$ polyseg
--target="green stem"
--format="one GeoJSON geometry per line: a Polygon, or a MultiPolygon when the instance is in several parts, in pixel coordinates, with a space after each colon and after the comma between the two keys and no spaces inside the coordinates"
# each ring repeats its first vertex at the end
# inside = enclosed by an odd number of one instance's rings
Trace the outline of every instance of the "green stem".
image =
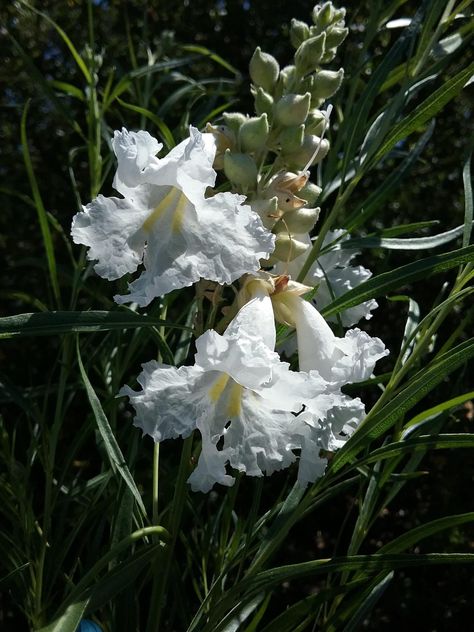
{"type": "Polygon", "coordinates": [[[181,521],[186,495],[186,482],[188,475],[189,463],[191,458],[192,450],[193,434],[183,441],[183,445],[173,501],[170,513],[169,528],[171,535],[171,541],[164,554],[163,564],[154,575],[149,615],[146,630],[148,632],[159,632],[163,607],[165,603],[166,591],[175,547],[179,533],[181,521]]]}

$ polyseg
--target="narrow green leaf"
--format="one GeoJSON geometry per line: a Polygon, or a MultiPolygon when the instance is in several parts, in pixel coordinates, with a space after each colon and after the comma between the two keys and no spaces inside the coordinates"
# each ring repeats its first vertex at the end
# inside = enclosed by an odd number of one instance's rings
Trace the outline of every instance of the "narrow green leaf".
{"type": "Polygon", "coordinates": [[[72,42],[63,29],[46,14],[27,3],[25,0],[20,0],[23,5],[44,19],[50,24],[51,24],[63,40],[71,53],[78,66],[85,78],[88,84],[92,84],[92,77],[84,61],[72,42]]]}
{"type": "Polygon", "coordinates": [[[450,434],[426,435],[407,439],[399,442],[395,442],[374,450],[368,456],[361,459],[354,463],[353,467],[361,467],[368,464],[382,460],[400,456],[411,455],[416,452],[425,452],[428,450],[462,448],[470,448],[474,447],[474,434],[461,433],[457,434],[450,434]]]}
{"type": "Polygon", "coordinates": [[[465,203],[463,245],[465,247],[469,245],[471,236],[473,221],[473,195],[471,173],[471,155],[469,155],[463,167],[463,180],[465,203]]]}
{"type": "Polygon", "coordinates": [[[380,237],[375,235],[357,239],[352,239],[341,242],[341,248],[346,249],[373,248],[382,248],[396,250],[420,250],[434,248],[446,244],[463,235],[465,228],[465,223],[451,230],[431,236],[424,237],[399,239],[380,237]]]}
{"type": "Polygon", "coordinates": [[[369,299],[384,295],[388,292],[398,289],[417,280],[424,279],[429,275],[442,272],[474,260],[474,247],[473,245],[443,254],[437,255],[411,263],[374,277],[336,299],[321,311],[326,318],[363,302],[369,299]]]}
{"type": "Polygon", "coordinates": [[[56,305],[60,305],[60,294],[56,262],[51,234],[46,211],[44,207],[32,164],[28,144],[26,129],[26,122],[30,101],[27,101],[24,108],[21,121],[21,141],[25,165],[37,213],[44,245],[48,265],[49,277],[56,305]]]}
{"type": "Polygon", "coordinates": [[[402,434],[402,438],[405,438],[427,420],[437,416],[442,413],[453,408],[457,408],[467,401],[474,398],[474,391],[469,392],[446,401],[422,412],[417,415],[405,424],[402,434]]]}
{"type": "MultiPolygon", "coordinates": [[[[380,599],[388,587],[394,576],[393,571],[376,578],[367,588],[359,599],[360,603],[353,615],[344,627],[342,632],[359,632],[365,618],[373,609],[375,605],[380,599]]],[[[343,619],[343,613],[337,613],[338,617],[334,622],[337,626],[337,620],[343,619]]],[[[329,621],[327,624],[329,629],[330,624],[329,621]]]]}
{"type": "Polygon", "coordinates": [[[353,458],[360,450],[369,445],[371,441],[377,438],[394,425],[397,420],[408,412],[418,402],[422,399],[452,372],[467,362],[474,354],[474,338],[471,338],[441,356],[410,379],[408,385],[402,390],[388,403],[375,413],[368,415],[363,423],[341,450],[337,452],[331,462],[331,468],[336,471],[353,458]]]}
{"type": "Polygon", "coordinates": [[[0,318],[0,339],[22,336],[62,335],[70,333],[78,333],[117,330],[118,329],[134,329],[144,327],[153,327],[162,326],[191,331],[191,328],[159,319],[154,317],[141,315],[129,310],[105,311],[94,310],[85,312],[77,311],[60,311],[29,313],[0,318]]]}
{"type": "Polygon", "coordinates": [[[404,139],[421,127],[436,115],[451,100],[461,91],[474,72],[474,62],[447,81],[412,112],[408,114],[397,124],[392,129],[390,133],[372,160],[376,163],[399,141],[404,139]]]}
{"type": "Polygon", "coordinates": [[[79,347],[79,340],[77,340],[77,357],[81,376],[85,386],[87,395],[96,421],[97,427],[104,443],[112,468],[118,472],[132,493],[144,517],[146,517],[147,513],[138,489],[128,467],[98,398],[88,378],[83,365],[79,347]]]}
{"type": "Polygon", "coordinates": [[[234,67],[220,56],[207,48],[203,46],[196,45],[184,45],[180,47],[185,51],[198,54],[209,58],[226,69],[237,77],[240,77],[240,72],[234,67]]]}
{"type": "Polygon", "coordinates": [[[118,102],[127,109],[138,113],[144,116],[154,123],[158,130],[163,141],[168,149],[173,148],[176,144],[171,131],[164,121],[159,117],[145,108],[128,103],[117,97],[118,102]]]}
{"type": "Polygon", "coordinates": [[[53,87],[68,95],[73,97],[81,101],[85,101],[85,97],[83,91],[76,86],[72,84],[65,82],[56,80],[52,80],[48,83],[53,87]]]}
{"type": "Polygon", "coordinates": [[[41,628],[38,632],[76,632],[86,610],[88,602],[88,597],[67,606],[67,607],[63,613],[47,626],[41,628]]]}

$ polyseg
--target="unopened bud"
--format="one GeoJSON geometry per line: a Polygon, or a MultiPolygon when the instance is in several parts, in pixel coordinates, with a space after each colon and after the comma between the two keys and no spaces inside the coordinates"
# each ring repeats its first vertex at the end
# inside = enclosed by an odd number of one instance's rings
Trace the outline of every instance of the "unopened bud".
{"type": "Polygon", "coordinates": [[[251,91],[254,97],[255,110],[258,115],[265,113],[270,117],[272,116],[273,112],[273,106],[274,100],[272,96],[266,92],[260,87],[256,88],[252,86],[251,91]]]}
{"type": "Polygon", "coordinates": [[[342,68],[337,71],[321,70],[315,76],[313,86],[312,97],[318,99],[327,99],[336,93],[342,82],[344,75],[344,71],[342,68]]]}
{"type": "Polygon", "coordinates": [[[291,155],[285,156],[285,161],[289,167],[303,168],[307,165],[310,166],[318,164],[328,153],[330,145],[328,140],[319,137],[315,135],[306,135],[302,147],[297,153],[291,155]]]}
{"type": "Polygon", "coordinates": [[[332,23],[334,19],[335,9],[332,2],[326,2],[321,6],[316,5],[313,10],[312,17],[314,23],[324,28],[328,26],[332,23]]]}
{"type": "Polygon", "coordinates": [[[253,159],[248,154],[238,153],[231,153],[230,150],[226,150],[224,157],[224,171],[227,178],[233,183],[246,187],[256,184],[257,176],[257,167],[253,159]]]}
{"type": "MultiPolygon", "coordinates": [[[[275,248],[272,254],[271,258],[280,261],[287,262],[291,261],[305,252],[309,246],[307,244],[296,239],[287,232],[280,232],[276,235],[275,248]]],[[[283,226],[283,230],[286,231],[286,230],[283,226]]]]}
{"type": "Polygon", "coordinates": [[[298,193],[299,197],[307,201],[307,205],[311,207],[315,204],[316,201],[319,197],[322,191],[321,187],[320,187],[313,183],[308,181],[305,186],[302,187],[298,193]]]}
{"type": "Polygon", "coordinates": [[[300,75],[304,75],[313,70],[320,63],[325,51],[326,35],[323,31],[322,33],[314,37],[311,37],[302,43],[295,54],[295,61],[296,67],[300,75]]]}
{"type": "Polygon", "coordinates": [[[312,109],[309,113],[306,121],[305,128],[307,133],[319,136],[321,136],[326,127],[327,123],[326,117],[324,113],[318,109],[312,109]]]}
{"type": "Polygon", "coordinates": [[[253,211],[257,213],[261,219],[263,224],[267,229],[271,230],[283,213],[278,211],[278,200],[277,195],[269,199],[264,199],[260,198],[252,200],[248,202],[253,211]]]}
{"type": "Polygon", "coordinates": [[[252,81],[255,85],[260,86],[267,92],[271,92],[278,78],[279,72],[279,65],[276,59],[271,55],[261,51],[260,47],[257,47],[250,61],[249,70],[252,81]]]}
{"type": "Polygon", "coordinates": [[[234,132],[229,127],[224,125],[214,126],[209,123],[206,126],[205,130],[213,135],[216,147],[216,153],[213,165],[214,169],[218,170],[223,168],[224,162],[224,154],[227,149],[234,149],[236,145],[236,137],[234,132]]]}
{"type": "Polygon", "coordinates": [[[309,92],[303,95],[295,94],[288,94],[283,96],[275,105],[275,119],[281,124],[285,126],[293,126],[302,124],[305,121],[309,111],[311,96],[309,92]]]}
{"type": "Polygon", "coordinates": [[[308,38],[310,34],[308,25],[305,23],[294,18],[291,20],[290,33],[290,39],[291,43],[294,47],[296,49],[308,38]]]}
{"type": "Polygon", "coordinates": [[[277,233],[280,228],[280,225],[286,225],[287,230],[293,233],[299,234],[308,233],[313,228],[317,221],[320,213],[320,208],[311,208],[303,207],[294,211],[285,213],[283,220],[279,221],[273,230],[277,233]]]}
{"type": "Polygon", "coordinates": [[[302,124],[298,126],[292,126],[284,128],[278,137],[278,143],[284,153],[293,153],[297,151],[301,148],[303,142],[305,130],[305,126],[306,125],[302,124]]]}
{"type": "Polygon", "coordinates": [[[236,135],[239,130],[241,125],[247,120],[247,117],[243,114],[239,112],[224,112],[222,116],[227,127],[229,127],[236,135]]]}
{"type": "Polygon", "coordinates": [[[239,132],[239,138],[241,150],[245,152],[252,152],[261,149],[265,144],[268,138],[269,128],[267,113],[264,113],[260,116],[247,119],[241,126],[239,132]]]}
{"type": "Polygon", "coordinates": [[[326,48],[331,49],[336,48],[344,41],[348,34],[348,29],[341,26],[335,26],[329,30],[326,35],[326,48]]]}

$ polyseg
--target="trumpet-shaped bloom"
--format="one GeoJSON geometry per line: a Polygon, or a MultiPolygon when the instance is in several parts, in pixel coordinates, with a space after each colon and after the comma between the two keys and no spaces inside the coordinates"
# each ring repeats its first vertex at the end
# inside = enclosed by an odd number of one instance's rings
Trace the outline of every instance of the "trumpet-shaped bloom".
{"type": "Polygon", "coordinates": [[[220,193],[206,199],[206,188],[214,186],[216,174],[212,167],[216,147],[209,134],[202,134],[191,126],[190,137],[171,150],[162,160],[154,156],[161,146],[146,132],[116,132],[112,143],[119,163],[113,185],[124,198],[99,196],[74,217],[71,231],[74,241],[89,246],[88,259],[97,260],[95,269],[100,276],[113,280],[134,272],[142,262],[145,268],[139,277],[129,285],[130,294],[114,298],[119,303],[135,301],[142,306],[148,305],[153,298],[192,284],[202,278],[223,283],[232,282],[247,272],[259,270],[259,260],[269,256],[274,246],[274,237],[263,226],[260,219],[244,202],[245,197],[230,193],[220,193]]]}
{"type": "MultiPolygon", "coordinates": [[[[304,283],[319,287],[313,300],[316,307],[320,310],[337,298],[372,277],[372,272],[365,267],[351,265],[351,261],[360,252],[350,249],[343,249],[340,244],[349,238],[349,236],[342,237],[345,231],[341,229],[333,231],[328,231],[322,245],[324,247],[339,239],[332,249],[319,256],[307,274],[304,283]]],[[[370,319],[372,316],[371,312],[379,306],[373,298],[356,306],[347,309],[339,314],[343,327],[349,327],[363,319],[370,319]]],[[[276,273],[287,273],[296,279],[309,253],[305,252],[287,265],[279,264],[276,268],[276,273]]],[[[312,242],[308,234],[304,235],[295,235],[296,239],[311,246],[312,242]]],[[[329,318],[335,321],[336,317],[329,318]]]]}
{"type": "Polygon", "coordinates": [[[303,403],[311,398],[316,402],[321,419],[334,403],[334,395],[326,392],[326,383],[316,372],[312,375],[290,371],[288,364],[280,362],[278,355],[272,350],[275,343],[275,328],[270,297],[261,294],[242,308],[222,336],[212,330],[204,333],[196,342],[195,366],[178,368],[162,365],[153,361],[144,365],[138,380],[142,388],[138,393],[125,386],[120,394],[129,396],[136,411],[135,424],[156,441],[179,436],[186,437],[196,428],[201,432],[202,450],[197,466],[189,480],[194,490],[207,491],[217,482],[231,486],[235,480],[226,472],[226,463],[248,475],[257,476],[287,467],[296,457],[293,451],[302,447],[302,424],[295,415],[303,409],[303,403]]]}

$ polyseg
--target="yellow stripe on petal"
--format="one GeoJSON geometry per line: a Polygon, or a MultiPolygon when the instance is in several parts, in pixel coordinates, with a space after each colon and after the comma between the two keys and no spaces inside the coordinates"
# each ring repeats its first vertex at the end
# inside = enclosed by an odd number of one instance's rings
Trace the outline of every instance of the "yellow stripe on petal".
{"type": "Polygon", "coordinates": [[[227,374],[224,373],[218,377],[209,391],[209,396],[213,402],[217,402],[221,396],[227,384],[229,377],[227,374]]]}
{"type": "Polygon", "coordinates": [[[165,212],[170,211],[173,213],[172,228],[173,232],[179,230],[182,224],[184,213],[184,209],[187,199],[181,191],[174,187],[170,187],[168,192],[154,209],[144,223],[143,228],[147,231],[151,231],[154,225],[159,218],[163,216],[165,212]]]}
{"type": "Polygon", "coordinates": [[[230,388],[228,404],[228,410],[227,410],[229,417],[235,417],[240,415],[241,411],[241,403],[243,388],[240,384],[234,382],[230,388]]]}

